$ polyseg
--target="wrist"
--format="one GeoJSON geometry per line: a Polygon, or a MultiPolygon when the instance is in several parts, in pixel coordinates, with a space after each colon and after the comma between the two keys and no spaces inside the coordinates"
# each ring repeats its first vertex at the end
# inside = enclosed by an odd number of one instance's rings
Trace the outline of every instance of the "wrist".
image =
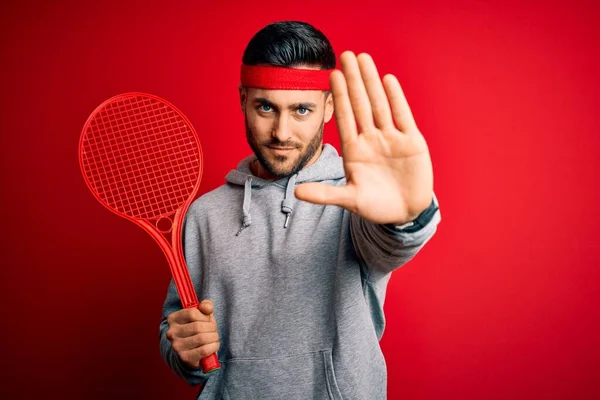
{"type": "Polygon", "coordinates": [[[402,232],[410,233],[418,231],[430,222],[438,208],[434,197],[429,206],[419,214],[419,215],[408,221],[404,221],[399,223],[395,223],[385,224],[385,226],[395,231],[402,232]]]}

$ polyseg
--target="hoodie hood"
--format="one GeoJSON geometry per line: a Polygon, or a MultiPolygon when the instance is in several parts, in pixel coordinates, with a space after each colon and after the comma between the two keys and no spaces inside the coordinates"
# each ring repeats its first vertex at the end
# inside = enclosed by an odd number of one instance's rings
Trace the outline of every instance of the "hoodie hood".
{"type": "Polygon", "coordinates": [[[339,155],[336,149],[331,144],[324,144],[322,152],[318,159],[314,163],[309,166],[304,168],[297,173],[274,181],[267,180],[253,175],[250,169],[250,164],[257,159],[256,155],[251,155],[240,161],[236,169],[229,172],[225,178],[227,182],[244,187],[244,198],[242,206],[243,212],[243,219],[240,229],[236,235],[240,234],[242,230],[251,225],[252,221],[250,211],[252,190],[261,188],[267,185],[272,184],[285,188],[284,194],[281,205],[281,212],[286,214],[285,223],[282,228],[287,228],[288,223],[292,213],[294,204],[296,200],[294,193],[296,184],[308,182],[318,182],[341,179],[345,177],[343,165],[343,160],[339,155]]]}

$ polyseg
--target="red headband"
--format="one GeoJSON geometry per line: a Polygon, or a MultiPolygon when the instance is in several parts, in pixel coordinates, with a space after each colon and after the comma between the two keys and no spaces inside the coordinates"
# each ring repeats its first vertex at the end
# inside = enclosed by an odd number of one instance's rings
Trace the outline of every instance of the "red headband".
{"type": "Polygon", "coordinates": [[[330,90],[329,77],[332,70],[316,70],[269,66],[250,66],[243,64],[241,68],[241,84],[248,87],[268,89],[295,90],[330,90]]]}

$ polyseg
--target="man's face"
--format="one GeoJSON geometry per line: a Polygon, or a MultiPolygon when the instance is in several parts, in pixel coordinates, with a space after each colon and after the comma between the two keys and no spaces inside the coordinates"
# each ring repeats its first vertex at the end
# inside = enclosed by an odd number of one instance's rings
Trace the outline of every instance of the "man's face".
{"type": "Polygon", "coordinates": [[[333,112],[332,96],[320,90],[269,90],[254,88],[242,88],[240,92],[243,110],[245,114],[246,134],[248,142],[262,166],[273,178],[281,178],[295,173],[318,158],[321,149],[324,124],[331,119],[333,112]]]}

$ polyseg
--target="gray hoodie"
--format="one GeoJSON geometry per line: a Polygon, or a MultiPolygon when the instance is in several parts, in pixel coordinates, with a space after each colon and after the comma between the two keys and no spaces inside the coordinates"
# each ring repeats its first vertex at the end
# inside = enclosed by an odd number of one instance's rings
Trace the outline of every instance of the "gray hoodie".
{"type": "Polygon", "coordinates": [[[275,181],[268,181],[252,175],[248,166],[255,156],[248,157],[226,176],[227,183],[197,199],[189,208],[183,230],[184,254],[199,300],[213,300],[221,345],[218,354],[222,367],[219,371],[206,375],[183,364],[166,338],[167,315],[182,308],[173,281],[169,286],[160,327],[161,354],[170,368],[190,384],[203,384],[198,399],[254,400],[337,399],[374,400],[386,398],[386,365],[379,344],[385,325],[383,307],[387,284],[393,271],[409,261],[433,235],[441,218],[439,209],[423,228],[411,234],[369,222],[338,206],[317,205],[295,199],[294,186],[303,182],[322,182],[334,185],[345,185],[342,159],[331,145],[326,144],[318,160],[295,175],[275,181]]]}

